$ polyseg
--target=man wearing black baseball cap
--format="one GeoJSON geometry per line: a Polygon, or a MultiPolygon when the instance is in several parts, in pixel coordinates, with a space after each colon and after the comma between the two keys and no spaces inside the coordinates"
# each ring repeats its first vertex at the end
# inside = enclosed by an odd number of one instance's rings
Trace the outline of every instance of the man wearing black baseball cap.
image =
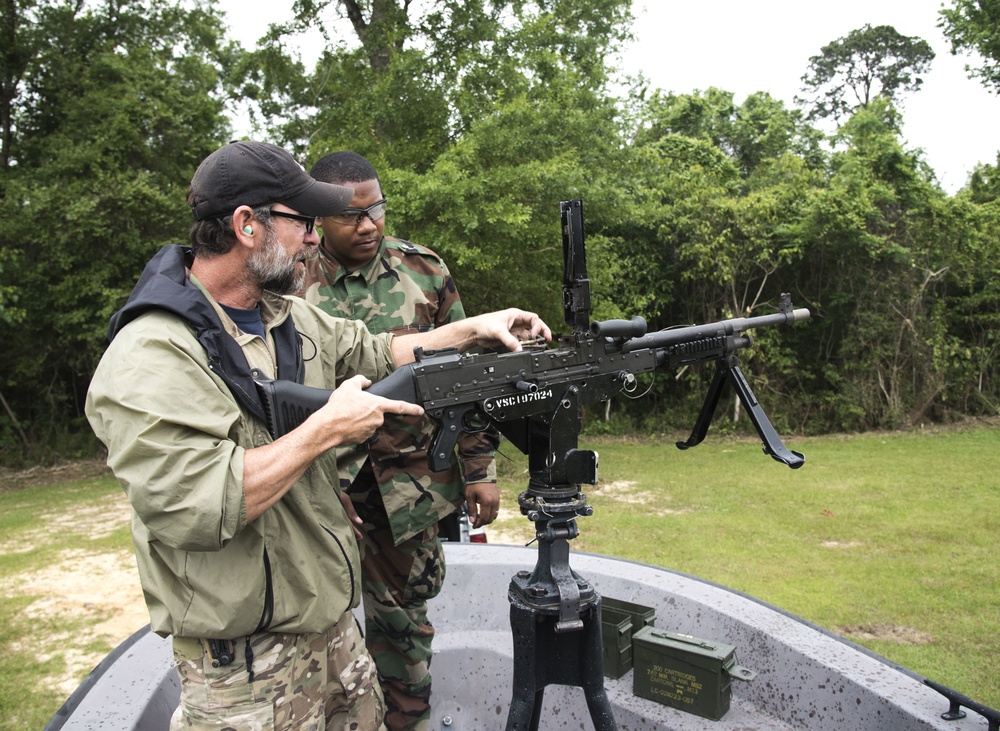
{"type": "Polygon", "coordinates": [[[301,288],[306,251],[318,245],[314,218],[339,213],[351,201],[353,189],[315,181],[281,148],[258,142],[234,142],[209,155],[194,174],[187,197],[195,219],[188,247],[166,246],[150,260],[125,306],[110,319],[108,348],[92,380],[85,409],[95,432],[108,448],[108,461],[130,500],[137,563],[153,631],[172,638],[182,695],[170,728],[382,729],[383,701],[373,666],[351,611],[359,602],[359,555],[353,532],[339,499],[334,446],[363,443],[382,424],[384,413],[420,415],[420,407],[371,395],[362,389],[413,358],[413,348],[521,347],[513,333],[552,336],[535,314],[512,309],[468,319],[425,333],[404,336],[372,335],[362,323],[331,317],[291,294],[301,288]],[[258,375],[335,389],[327,405],[277,441],[269,435],[253,379],[258,375]]]}
{"type": "Polygon", "coordinates": [[[201,164],[192,179],[189,198],[195,220],[220,218],[231,214],[234,208],[243,203],[252,207],[277,201],[308,215],[318,216],[327,215],[316,211],[340,211],[349,205],[353,194],[353,189],[316,181],[283,149],[271,144],[247,141],[231,143],[212,154],[201,164]]]}

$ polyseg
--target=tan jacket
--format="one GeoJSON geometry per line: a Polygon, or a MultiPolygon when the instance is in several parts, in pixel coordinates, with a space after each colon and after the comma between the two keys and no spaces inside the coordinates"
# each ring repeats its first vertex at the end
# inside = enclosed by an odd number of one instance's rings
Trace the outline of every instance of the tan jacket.
{"type": "MultiPolygon", "coordinates": [[[[293,488],[261,517],[248,525],[243,490],[244,450],[272,441],[263,423],[241,407],[222,380],[209,367],[209,361],[192,328],[176,315],[153,309],[123,327],[115,337],[97,369],[87,397],[86,412],[96,433],[109,449],[108,461],[133,506],[132,529],[140,577],[155,633],[204,638],[234,639],[264,629],[279,632],[324,632],[359,600],[359,558],[356,543],[337,494],[337,472],[332,453],[316,461],[293,488]]],[[[306,385],[333,389],[339,381],[361,372],[376,381],[394,368],[387,335],[372,336],[362,324],[332,317],[296,298],[269,298],[262,310],[268,331],[291,314],[303,343],[306,385]]]]}

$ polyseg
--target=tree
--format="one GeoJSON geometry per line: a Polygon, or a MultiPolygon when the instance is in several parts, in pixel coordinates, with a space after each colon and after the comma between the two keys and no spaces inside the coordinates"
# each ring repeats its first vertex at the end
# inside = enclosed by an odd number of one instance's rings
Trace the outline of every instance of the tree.
{"type": "MultiPolygon", "coordinates": [[[[40,444],[83,424],[81,403],[94,366],[105,347],[107,317],[124,302],[146,260],[163,243],[184,241],[191,220],[185,204],[186,187],[198,163],[228,137],[222,86],[224,70],[238,57],[238,49],[222,42],[220,17],[210,4],[183,10],[167,0],[108,2],[89,9],[63,4],[38,5],[27,33],[47,40],[29,61],[13,101],[10,164],[0,174],[0,249],[4,250],[0,270],[0,326],[0,371],[11,410],[40,444]]],[[[4,423],[0,419],[0,451],[4,442],[4,423]]]]}
{"type": "Polygon", "coordinates": [[[42,40],[32,24],[32,17],[37,9],[31,1],[5,0],[0,8],[0,86],[0,171],[6,170],[9,166],[12,150],[16,105],[24,75],[42,40]]]}
{"type": "Polygon", "coordinates": [[[635,143],[640,145],[675,134],[706,141],[727,154],[746,179],[766,160],[777,159],[789,152],[800,156],[817,168],[823,163],[820,145],[822,134],[804,122],[801,111],[785,109],[784,103],[763,92],[750,93],[741,105],[736,106],[732,93],[714,88],[687,94],[662,93],[658,90],[641,106],[639,127],[634,137],[635,143]]]}
{"type": "Polygon", "coordinates": [[[713,87],[704,91],[698,90],[688,94],[679,94],[656,90],[640,111],[640,126],[635,135],[635,144],[640,145],[674,134],[707,141],[712,145],[723,149],[729,146],[737,110],[732,93],[713,87]]]}
{"type": "Polygon", "coordinates": [[[418,4],[403,0],[298,0],[295,20],[272,29],[260,52],[270,54],[267,73],[252,80],[246,93],[269,99],[282,97],[281,107],[273,107],[276,136],[310,160],[330,150],[348,147],[365,153],[379,164],[426,171],[448,146],[497,105],[549,84],[567,70],[589,89],[600,89],[607,83],[607,60],[629,34],[631,0],[439,0],[418,4]],[[304,82],[281,60],[285,36],[307,27],[318,27],[328,36],[327,47],[313,75],[304,82]]]}
{"type": "Polygon", "coordinates": [[[829,184],[814,195],[800,223],[802,240],[806,246],[797,283],[815,302],[811,327],[821,339],[815,343],[815,359],[819,364],[813,399],[820,416],[836,429],[895,428],[928,418],[941,418],[950,387],[949,373],[956,342],[942,304],[954,262],[953,251],[966,232],[954,223],[949,202],[915,152],[905,150],[899,140],[897,114],[885,99],[857,111],[841,129],[838,138],[844,147],[833,156],[829,184]]]}
{"type": "Polygon", "coordinates": [[[955,222],[954,229],[960,232],[952,248],[946,303],[949,331],[953,333],[957,344],[951,355],[952,361],[948,376],[952,407],[964,414],[1000,415],[1000,199],[992,198],[984,202],[977,201],[976,191],[964,191],[950,200],[950,218],[955,222]]]}
{"type": "Polygon", "coordinates": [[[866,109],[875,98],[879,96],[897,103],[902,92],[916,92],[923,83],[919,75],[927,72],[935,55],[929,44],[918,37],[903,36],[890,26],[871,26],[867,25],[823,47],[820,54],[810,58],[809,70],[802,78],[803,90],[811,95],[807,98],[795,98],[800,104],[812,106],[808,118],[812,120],[831,117],[836,120],[848,116],[858,108],[866,109]]]}
{"type": "Polygon", "coordinates": [[[807,167],[814,170],[821,169],[826,162],[821,147],[824,137],[822,133],[805,122],[801,110],[787,109],[782,101],[775,99],[765,92],[757,92],[748,96],[737,111],[732,137],[733,156],[745,177],[750,177],[767,166],[767,161],[778,161],[787,154],[791,154],[802,160],[807,167]]]}
{"type": "Polygon", "coordinates": [[[972,200],[977,203],[987,203],[1000,199],[1000,153],[998,153],[996,165],[985,164],[981,163],[976,165],[969,179],[969,183],[966,189],[972,200]]]}
{"type": "MultiPolygon", "coordinates": [[[[427,244],[442,254],[453,271],[467,311],[475,313],[516,304],[534,309],[557,328],[563,320],[560,283],[563,266],[559,222],[559,201],[584,198],[588,252],[597,260],[602,256],[603,236],[609,218],[620,215],[624,197],[619,178],[625,159],[614,101],[587,89],[568,71],[563,81],[519,95],[495,106],[493,113],[478,121],[421,175],[395,168],[383,176],[383,187],[393,202],[391,232],[427,244]]],[[[592,264],[590,273],[597,289],[607,270],[592,264]]]]}
{"type": "MultiPolygon", "coordinates": [[[[759,115],[752,114],[771,99],[765,95],[751,95],[741,109],[731,104],[731,94],[676,96],[673,103],[662,106],[654,95],[651,113],[654,121],[638,136],[644,140],[633,149],[626,197],[638,202],[635,219],[619,230],[615,250],[625,261],[614,295],[624,313],[644,315],[652,329],[772,311],[781,292],[790,291],[804,242],[795,225],[823,178],[805,158],[789,151],[794,141],[780,134],[768,135],[759,115]],[[712,130],[714,139],[703,132],[712,130]]],[[[712,374],[711,368],[697,368],[677,374],[677,379],[656,379],[649,387],[662,421],[693,422],[712,374]]],[[[786,333],[780,338],[762,337],[758,355],[747,353],[746,372],[760,390],[782,390],[799,364],[793,356],[773,357],[786,333]]],[[[733,400],[734,414],[738,416],[738,401],[733,400]]],[[[774,122],[788,118],[778,112],[774,122]]],[[[776,122],[772,131],[784,129],[776,122]]]]}
{"type": "Polygon", "coordinates": [[[979,78],[983,85],[995,92],[1000,94],[1000,0],[952,0],[952,7],[940,10],[940,20],[938,25],[950,41],[952,54],[956,55],[962,52],[979,52],[981,65],[976,69],[967,63],[966,70],[971,78],[979,78]]]}

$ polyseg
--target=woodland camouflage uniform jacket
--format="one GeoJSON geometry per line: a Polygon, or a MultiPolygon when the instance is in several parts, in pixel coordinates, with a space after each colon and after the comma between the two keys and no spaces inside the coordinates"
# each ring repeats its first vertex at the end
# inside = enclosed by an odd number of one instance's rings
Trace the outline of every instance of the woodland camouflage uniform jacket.
{"type": "MultiPolygon", "coordinates": [[[[466,317],[459,295],[445,262],[430,249],[386,235],[376,256],[362,268],[350,273],[320,245],[306,262],[305,300],[334,315],[363,321],[371,332],[401,334],[424,332],[466,317]]],[[[462,434],[458,441],[458,459],[452,454],[452,469],[433,473],[428,466],[427,450],[436,425],[429,417],[387,416],[386,423],[370,446],[371,463],[397,544],[431,525],[453,511],[462,498],[463,484],[496,481],[494,454],[500,437],[493,430],[462,434]]],[[[368,456],[364,446],[343,450],[338,456],[342,488],[354,480],[368,456]]]]}

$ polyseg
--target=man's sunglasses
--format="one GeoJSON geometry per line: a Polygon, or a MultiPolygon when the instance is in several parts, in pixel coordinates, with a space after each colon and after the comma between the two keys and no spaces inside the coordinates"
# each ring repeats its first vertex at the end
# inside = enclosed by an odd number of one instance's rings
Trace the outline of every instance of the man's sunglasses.
{"type": "Polygon", "coordinates": [[[387,203],[385,197],[379,201],[366,208],[348,208],[339,213],[323,217],[341,225],[356,226],[360,224],[363,217],[366,216],[374,223],[382,219],[385,215],[387,203]]]}
{"type": "Polygon", "coordinates": [[[305,233],[309,234],[313,232],[316,218],[312,217],[287,212],[272,210],[268,211],[270,215],[294,220],[302,223],[305,227],[305,233]]]}

